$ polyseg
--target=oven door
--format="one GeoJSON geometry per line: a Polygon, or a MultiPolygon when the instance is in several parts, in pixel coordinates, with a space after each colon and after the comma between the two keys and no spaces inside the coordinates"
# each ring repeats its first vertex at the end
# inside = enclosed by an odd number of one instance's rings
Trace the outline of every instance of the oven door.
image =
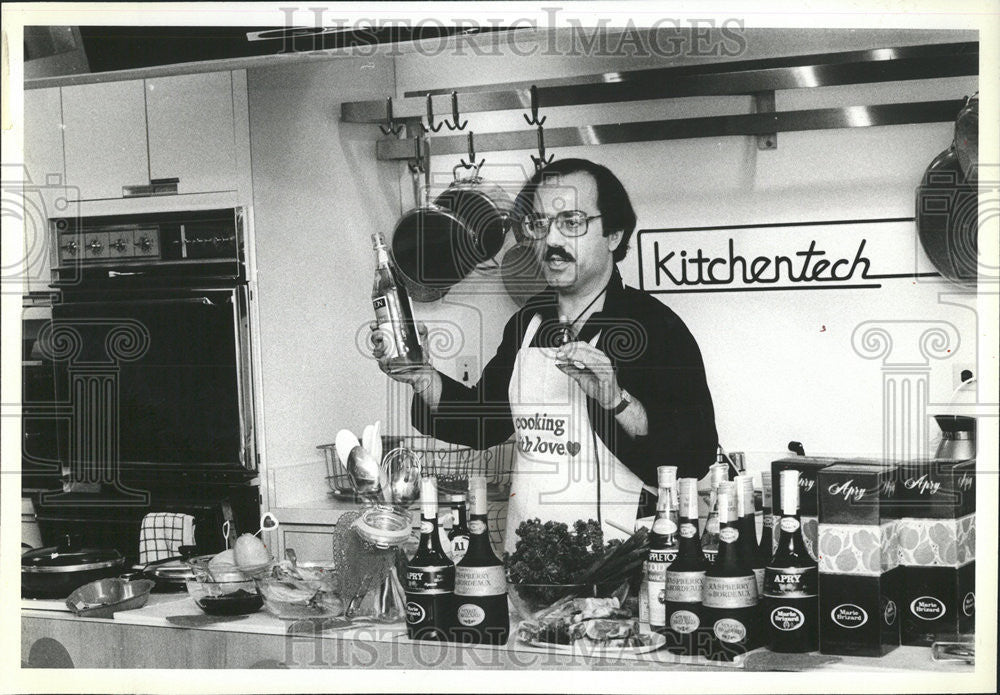
{"type": "Polygon", "coordinates": [[[236,470],[246,473],[256,472],[247,288],[242,285],[224,288],[116,293],[64,295],[63,303],[55,305],[49,341],[55,364],[57,398],[68,405],[73,413],[68,444],[60,456],[70,469],[111,463],[129,478],[196,470],[236,470]]]}

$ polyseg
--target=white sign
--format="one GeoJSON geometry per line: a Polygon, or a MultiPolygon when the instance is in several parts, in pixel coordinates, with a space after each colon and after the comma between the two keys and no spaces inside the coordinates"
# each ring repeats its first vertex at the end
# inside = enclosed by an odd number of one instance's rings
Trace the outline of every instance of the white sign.
{"type": "Polygon", "coordinates": [[[832,289],[878,289],[885,281],[939,276],[919,247],[913,219],[891,219],[766,225],[760,226],[684,229],[642,230],[637,233],[641,288],[654,293],[832,289]]]}

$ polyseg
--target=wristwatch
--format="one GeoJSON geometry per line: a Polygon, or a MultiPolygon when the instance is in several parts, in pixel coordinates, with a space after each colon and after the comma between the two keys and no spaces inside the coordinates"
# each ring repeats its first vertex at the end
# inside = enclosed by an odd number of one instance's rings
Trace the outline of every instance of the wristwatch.
{"type": "Polygon", "coordinates": [[[631,395],[625,390],[621,388],[621,399],[612,411],[614,416],[621,414],[633,401],[631,395]]]}

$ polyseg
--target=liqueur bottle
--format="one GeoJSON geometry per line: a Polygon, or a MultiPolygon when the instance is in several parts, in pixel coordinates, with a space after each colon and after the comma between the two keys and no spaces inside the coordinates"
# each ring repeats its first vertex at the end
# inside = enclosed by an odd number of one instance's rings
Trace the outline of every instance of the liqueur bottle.
{"type": "Polygon", "coordinates": [[[451,511],[451,528],[448,532],[449,545],[448,554],[457,565],[464,556],[468,547],[470,536],[467,518],[467,510],[465,496],[461,494],[446,495],[451,511]]]}
{"type": "Polygon", "coordinates": [[[408,636],[412,639],[435,640],[446,640],[450,632],[455,580],[455,566],[442,549],[438,526],[437,482],[435,477],[426,477],[421,479],[421,534],[417,552],[407,565],[404,587],[406,599],[406,616],[408,636]]]}
{"type": "Polygon", "coordinates": [[[745,560],[753,569],[757,583],[758,595],[762,595],[765,569],[770,558],[762,558],[759,549],[756,536],[756,526],[753,481],[750,475],[741,475],[736,477],[737,487],[737,511],[739,518],[740,537],[739,542],[745,560]]]}
{"type": "Polygon", "coordinates": [[[728,465],[716,463],[710,467],[711,494],[710,499],[710,506],[701,538],[701,544],[706,560],[710,563],[714,562],[718,548],[719,521],[718,508],[718,492],[720,484],[728,479],[728,465]]]}
{"type": "Polygon", "coordinates": [[[718,507],[720,527],[718,553],[715,563],[706,572],[703,584],[702,597],[704,624],[708,633],[709,659],[729,661],[751,649],[756,640],[753,634],[757,621],[758,597],[755,577],[752,568],[743,562],[738,543],[740,534],[736,511],[736,501],[732,483],[722,483],[718,495],[718,507]]]}
{"type": "Polygon", "coordinates": [[[762,505],[763,521],[762,532],[759,547],[761,555],[769,562],[774,553],[774,545],[773,528],[775,523],[775,519],[772,508],[772,477],[770,471],[765,471],[761,473],[762,479],[762,505]]]}
{"type": "Polygon", "coordinates": [[[413,316],[411,303],[405,286],[399,279],[399,275],[389,256],[382,234],[377,233],[372,235],[377,262],[372,293],[372,300],[379,332],[383,335],[387,355],[393,366],[406,367],[424,364],[423,349],[413,316]]]}
{"type": "Polygon", "coordinates": [[[657,510],[649,538],[650,547],[646,564],[648,600],[648,619],[651,630],[662,632],[666,626],[666,615],[664,610],[663,593],[665,589],[666,571],[670,563],[675,559],[677,551],[676,531],[677,533],[676,512],[672,503],[673,489],[676,485],[676,466],[661,466],[657,468],[658,488],[657,510]]]}
{"type": "Polygon", "coordinates": [[[678,481],[680,505],[679,518],[679,540],[677,556],[666,571],[663,601],[666,618],[666,648],[673,653],[687,655],[697,655],[701,650],[704,632],[702,628],[702,589],[705,573],[709,565],[703,555],[698,536],[698,507],[697,480],[693,478],[683,478],[678,481]]]}
{"type": "Polygon", "coordinates": [[[768,637],[768,646],[772,651],[798,653],[818,650],[818,574],[817,563],[808,552],[802,534],[799,513],[799,473],[795,470],[783,470],[780,474],[782,517],[779,526],[778,547],[766,570],[763,605],[768,637]]]}
{"type": "Polygon", "coordinates": [[[469,480],[469,497],[471,508],[471,519],[468,525],[470,536],[467,550],[455,569],[455,618],[453,622],[453,640],[461,643],[474,644],[505,645],[509,635],[509,621],[506,580],[503,564],[495,555],[490,543],[487,521],[487,503],[486,478],[477,475],[469,480]]]}

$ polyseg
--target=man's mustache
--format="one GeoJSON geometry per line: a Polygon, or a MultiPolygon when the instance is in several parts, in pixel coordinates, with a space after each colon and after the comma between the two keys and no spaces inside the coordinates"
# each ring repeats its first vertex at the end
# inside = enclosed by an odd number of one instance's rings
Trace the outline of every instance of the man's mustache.
{"type": "Polygon", "coordinates": [[[555,259],[565,260],[563,261],[571,262],[575,260],[571,254],[559,247],[548,246],[545,255],[545,260],[548,261],[555,259]]]}

